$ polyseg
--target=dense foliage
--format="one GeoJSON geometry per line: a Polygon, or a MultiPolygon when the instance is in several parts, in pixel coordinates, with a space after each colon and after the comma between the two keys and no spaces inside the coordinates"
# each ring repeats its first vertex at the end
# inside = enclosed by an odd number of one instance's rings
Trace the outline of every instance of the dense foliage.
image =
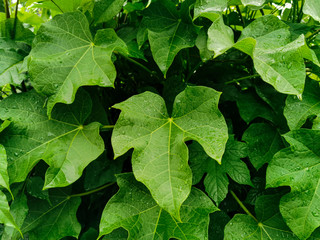
{"type": "Polygon", "coordinates": [[[5,0],[0,2],[0,234],[2,240],[18,239],[43,240],[74,239],[87,240],[98,239],[119,240],[123,239],[236,240],[270,239],[275,240],[320,239],[320,37],[320,5],[319,0],[79,0],[5,0]]]}

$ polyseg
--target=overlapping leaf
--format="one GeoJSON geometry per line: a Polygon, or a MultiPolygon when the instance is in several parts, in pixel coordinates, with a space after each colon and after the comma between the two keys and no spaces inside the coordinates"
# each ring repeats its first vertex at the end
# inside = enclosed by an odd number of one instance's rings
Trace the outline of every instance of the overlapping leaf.
{"type": "Polygon", "coordinates": [[[2,119],[9,119],[13,122],[1,133],[0,144],[3,144],[7,151],[8,159],[8,168],[9,178],[11,183],[23,181],[34,166],[41,159],[45,160],[50,167],[47,169],[45,188],[64,186],[68,185],[78,179],[81,175],[83,170],[88,164],[99,156],[104,151],[104,144],[99,134],[100,123],[95,122],[88,125],[83,125],[86,119],[90,114],[92,105],[91,100],[87,93],[83,91],[79,92],[77,100],[71,105],[60,105],[53,111],[51,120],[47,119],[46,111],[43,107],[45,99],[33,91],[29,92],[13,95],[5,99],[0,102],[0,115],[2,119]]]}
{"type": "Polygon", "coordinates": [[[227,7],[227,0],[214,0],[216,1],[208,0],[196,0],[194,7],[194,19],[199,18],[197,17],[203,16],[209,18],[213,15],[215,15],[224,11],[227,7]]]}
{"type": "Polygon", "coordinates": [[[320,227],[320,199],[319,195],[320,171],[319,165],[320,159],[320,147],[319,143],[320,139],[320,130],[301,129],[299,130],[292,131],[284,135],[285,139],[290,143],[291,147],[282,150],[277,153],[269,165],[267,171],[267,187],[291,186],[291,192],[282,198],[280,204],[280,211],[286,222],[291,229],[299,238],[303,240],[308,238],[316,228],[320,227]]]}
{"type": "Polygon", "coordinates": [[[48,96],[48,111],[49,117],[54,105],[59,102],[69,104],[73,102],[77,90],[80,86],[87,85],[97,85],[105,87],[112,87],[116,74],[115,68],[111,59],[112,52],[117,48],[123,49],[126,47],[124,42],[118,38],[113,29],[104,29],[97,32],[93,41],[89,28],[89,24],[85,16],[79,12],[73,12],[56,16],[48,22],[42,25],[37,34],[34,43],[29,64],[29,69],[32,79],[33,87],[40,93],[48,96]]]}
{"type": "Polygon", "coordinates": [[[206,195],[198,189],[193,188],[188,198],[183,204],[181,208],[181,222],[179,222],[165,211],[159,207],[150,194],[147,188],[137,181],[131,173],[118,175],[117,180],[120,189],[118,193],[109,200],[103,212],[100,224],[100,236],[107,234],[121,227],[125,229],[129,232],[128,240],[133,239],[153,239],[166,240],[172,238],[184,240],[208,240],[208,235],[209,213],[216,211],[217,209],[206,195]]]}
{"type": "Polygon", "coordinates": [[[255,210],[257,219],[253,219],[251,216],[242,214],[236,214],[230,222],[226,225],[225,232],[225,240],[289,240],[298,240],[298,238],[292,233],[283,220],[281,215],[279,211],[279,195],[266,195],[258,198],[255,205],[255,210]]]}
{"type": "Polygon", "coordinates": [[[4,188],[5,188],[10,191],[9,180],[9,178],[7,170],[7,157],[5,148],[0,144],[0,186],[4,188]]]}
{"type": "Polygon", "coordinates": [[[9,206],[7,200],[6,196],[1,190],[0,193],[0,223],[2,223],[8,226],[13,227],[17,229],[19,229],[12,215],[11,215],[9,206]]]}
{"type": "Polygon", "coordinates": [[[208,155],[220,162],[222,157],[227,139],[227,127],[223,117],[217,107],[220,94],[214,90],[206,87],[187,87],[184,91],[177,96],[173,105],[173,110],[172,117],[169,117],[166,108],[165,103],[161,97],[153,93],[149,92],[134,96],[127,100],[114,106],[122,111],[113,131],[112,141],[115,157],[122,155],[130,149],[134,148],[132,159],[133,171],[137,180],[143,182],[149,189],[152,195],[158,204],[167,211],[179,219],[179,210],[181,205],[190,193],[192,181],[192,176],[191,171],[188,165],[188,149],[184,142],[187,140],[195,140],[200,143],[208,155]]]}
{"type": "Polygon", "coordinates": [[[97,23],[106,22],[110,20],[116,15],[119,13],[125,1],[123,0],[99,0],[95,2],[93,10],[93,15],[95,23],[97,23]]]}
{"type": "Polygon", "coordinates": [[[243,158],[247,156],[247,152],[246,143],[236,141],[230,137],[227,143],[225,152],[222,159],[222,164],[220,165],[214,160],[209,157],[203,150],[201,146],[197,143],[193,143],[189,148],[190,152],[190,164],[193,174],[193,184],[199,183],[205,173],[207,174],[204,180],[204,184],[207,192],[210,197],[218,204],[225,198],[228,192],[228,188],[229,182],[227,174],[235,181],[242,184],[252,185],[250,178],[250,173],[246,165],[240,158],[243,158]]]}
{"type": "Polygon", "coordinates": [[[284,116],[286,117],[289,128],[292,130],[298,129],[303,126],[307,119],[312,116],[320,117],[320,98],[319,94],[320,90],[319,83],[310,79],[306,81],[306,86],[301,100],[294,96],[288,96],[286,101],[286,105],[284,111],[284,116]]]}
{"type": "Polygon", "coordinates": [[[188,0],[183,2],[180,10],[177,10],[175,3],[169,0],[162,0],[151,4],[144,12],[144,18],[142,24],[146,27],[153,57],[155,61],[165,76],[175,57],[180,50],[194,46],[196,37],[196,29],[192,22],[189,12],[189,6],[193,0],[188,0]]]}
{"type": "Polygon", "coordinates": [[[304,5],[303,7],[303,11],[304,13],[309,15],[315,19],[316,21],[320,21],[320,7],[317,1],[318,0],[306,0],[304,5]]]}

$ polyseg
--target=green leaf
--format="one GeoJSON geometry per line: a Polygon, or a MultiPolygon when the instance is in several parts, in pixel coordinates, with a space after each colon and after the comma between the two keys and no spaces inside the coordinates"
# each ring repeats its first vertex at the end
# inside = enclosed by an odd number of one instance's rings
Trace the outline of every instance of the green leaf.
{"type": "Polygon", "coordinates": [[[306,75],[305,71],[304,56],[306,42],[305,44],[304,34],[292,42],[289,26],[284,23],[276,17],[272,15],[267,15],[257,19],[246,27],[243,31],[240,40],[235,45],[236,48],[252,56],[254,64],[256,70],[264,81],[272,85],[278,91],[282,93],[296,95],[301,95],[303,91],[306,75]]]}
{"type": "Polygon", "coordinates": [[[103,212],[100,224],[100,236],[107,234],[121,227],[125,229],[129,232],[129,239],[153,239],[166,240],[170,238],[175,238],[183,240],[197,239],[198,240],[204,240],[208,239],[208,235],[209,213],[213,212],[218,210],[204,193],[197,189],[193,188],[188,198],[183,204],[181,208],[181,222],[179,222],[165,211],[159,207],[150,194],[147,188],[137,181],[131,173],[123,174],[117,176],[118,182],[120,189],[118,193],[109,200],[103,212]]]}
{"type": "MultiPolygon", "coordinates": [[[[10,212],[14,219],[16,219],[16,223],[19,227],[20,229],[28,213],[29,209],[27,203],[27,199],[26,195],[22,194],[18,194],[15,198],[13,202],[10,207],[10,212]]],[[[16,239],[20,239],[21,236],[18,230],[14,228],[9,226],[5,226],[3,235],[2,236],[1,240],[5,240],[9,239],[13,240],[16,239]]]]}
{"type": "Polygon", "coordinates": [[[267,0],[241,0],[243,5],[245,6],[249,6],[247,5],[257,7],[262,7],[263,5],[266,1],[267,0]]]}
{"type": "Polygon", "coordinates": [[[320,90],[319,83],[315,81],[308,79],[306,83],[305,89],[301,100],[294,96],[288,96],[286,101],[286,105],[284,111],[284,116],[286,117],[289,128],[292,130],[298,129],[303,126],[307,119],[312,116],[320,117],[320,99],[319,92],[320,90]]]}
{"type": "Polygon", "coordinates": [[[309,15],[315,19],[316,21],[320,21],[320,7],[317,1],[318,0],[306,0],[304,5],[303,7],[303,11],[304,13],[309,15]]]}
{"type": "Polygon", "coordinates": [[[29,5],[33,3],[34,2],[41,2],[36,4],[35,5],[34,3],[33,8],[44,8],[53,10],[59,13],[70,12],[76,11],[82,1],[83,0],[67,0],[69,1],[61,0],[53,0],[55,1],[49,0],[40,1],[34,0],[29,0],[28,3],[29,5]]]}
{"type": "Polygon", "coordinates": [[[269,163],[276,152],[277,153],[281,148],[285,147],[282,141],[281,136],[277,129],[266,123],[256,123],[250,125],[248,129],[244,133],[242,139],[243,141],[247,142],[248,146],[248,155],[251,163],[257,170],[262,167],[265,163],[269,163]]]}
{"type": "Polygon", "coordinates": [[[227,132],[227,127],[223,117],[217,107],[219,99],[220,93],[212,89],[205,87],[188,87],[177,96],[173,105],[173,112],[171,117],[168,116],[165,104],[162,98],[154,93],[148,92],[134,96],[123,102],[115,105],[114,107],[122,111],[113,131],[112,141],[115,157],[122,155],[130,149],[134,148],[132,159],[133,171],[137,180],[143,182],[149,189],[152,195],[158,204],[167,211],[179,219],[179,210],[181,205],[190,193],[192,178],[191,170],[188,165],[188,151],[185,140],[195,140],[200,143],[208,155],[220,162],[224,151],[224,147],[228,137],[227,132]]]}
{"type": "Polygon", "coordinates": [[[63,192],[58,190],[50,194],[50,201],[52,205],[49,204],[48,201],[36,199],[33,198],[28,201],[28,205],[30,210],[27,216],[21,229],[24,234],[28,234],[30,239],[38,239],[55,240],[60,239],[66,236],[72,236],[77,238],[81,230],[81,226],[78,222],[76,216],[76,212],[82,200],[78,197],[70,197],[63,192]]]}
{"type": "Polygon", "coordinates": [[[122,7],[124,4],[125,0],[97,0],[99,1],[95,1],[95,4],[93,10],[93,15],[95,23],[96,24],[110,21],[113,17],[119,13],[122,8],[122,7]]]}
{"type": "Polygon", "coordinates": [[[0,186],[5,188],[10,191],[9,178],[7,170],[7,156],[5,148],[0,143],[0,186]]]}
{"type": "Polygon", "coordinates": [[[153,57],[159,68],[165,76],[177,53],[184,48],[189,48],[194,46],[196,37],[196,29],[192,22],[189,12],[190,0],[184,1],[181,5],[181,10],[177,10],[175,3],[169,0],[164,0],[160,1],[157,1],[151,4],[144,12],[143,25],[148,29],[148,37],[150,44],[153,57]]]}
{"type": "Polygon", "coordinates": [[[27,175],[39,160],[43,159],[50,166],[46,173],[45,188],[60,187],[68,185],[72,183],[80,177],[84,168],[92,161],[96,159],[104,150],[104,143],[99,134],[99,130],[100,124],[96,122],[85,125],[85,120],[90,114],[92,106],[91,99],[85,91],[80,91],[76,100],[72,105],[66,105],[60,104],[52,113],[52,120],[47,118],[46,111],[43,107],[45,98],[32,91],[30,92],[12,95],[8,97],[0,102],[0,118],[12,120],[12,123],[1,133],[0,144],[3,144],[7,151],[8,159],[8,168],[9,178],[11,183],[24,181],[27,175]]]}
{"type": "Polygon", "coordinates": [[[48,115],[50,116],[52,109],[57,102],[65,103],[69,104],[73,102],[77,89],[82,86],[87,85],[98,85],[104,87],[112,87],[116,76],[116,71],[111,59],[112,52],[117,48],[126,49],[125,43],[117,37],[116,33],[111,29],[104,29],[97,32],[93,41],[89,28],[89,24],[85,16],[79,12],[74,12],[56,16],[50,21],[41,26],[34,41],[29,64],[29,69],[32,80],[33,86],[38,92],[49,97],[48,102],[48,115]]]}
{"type": "Polygon", "coordinates": [[[320,226],[320,211],[319,184],[320,180],[319,169],[319,164],[320,158],[319,151],[320,131],[307,129],[301,129],[292,131],[284,135],[285,139],[289,142],[290,147],[282,150],[277,153],[269,165],[267,171],[267,187],[291,186],[291,192],[287,194],[281,199],[280,208],[281,213],[289,227],[299,238],[303,240],[308,238],[316,228],[320,226]]]}
{"type": "Polygon", "coordinates": [[[208,49],[215,52],[214,58],[224,53],[234,45],[234,37],[233,30],[229,27],[224,24],[223,17],[221,14],[220,16],[215,19],[212,24],[208,30],[208,49]]]}
{"type": "Polygon", "coordinates": [[[207,17],[210,16],[215,15],[224,11],[227,7],[227,0],[196,0],[196,2],[194,6],[194,15],[193,19],[195,19],[201,16],[207,17]]]}
{"type": "Polygon", "coordinates": [[[12,215],[11,215],[9,206],[7,200],[6,196],[1,190],[0,192],[0,223],[2,223],[6,225],[7,226],[13,227],[20,231],[19,228],[15,222],[15,221],[12,215]]]}
{"type": "Polygon", "coordinates": [[[243,158],[247,156],[246,144],[235,140],[231,136],[227,143],[225,152],[222,159],[222,164],[220,165],[214,160],[207,155],[199,144],[195,142],[191,144],[189,148],[190,154],[190,166],[192,170],[193,174],[193,184],[199,183],[205,173],[207,173],[204,182],[205,187],[206,191],[211,198],[218,204],[224,200],[228,192],[228,188],[229,182],[227,174],[235,181],[242,184],[252,185],[250,178],[250,173],[246,165],[240,158],[243,158]]]}
{"type": "Polygon", "coordinates": [[[258,198],[256,202],[255,209],[258,222],[248,215],[240,214],[236,214],[232,219],[226,226],[225,231],[225,236],[224,240],[268,240],[272,240],[270,239],[279,240],[298,240],[298,238],[292,233],[290,231],[283,220],[279,212],[279,199],[280,199],[278,195],[266,195],[258,198]]]}
{"type": "Polygon", "coordinates": [[[207,32],[202,28],[199,33],[195,43],[196,47],[199,49],[200,55],[201,58],[204,62],[209,60],[213,57],[214,53],[214,52],[209,50],[207,46],[208,37],[207,32]]]}

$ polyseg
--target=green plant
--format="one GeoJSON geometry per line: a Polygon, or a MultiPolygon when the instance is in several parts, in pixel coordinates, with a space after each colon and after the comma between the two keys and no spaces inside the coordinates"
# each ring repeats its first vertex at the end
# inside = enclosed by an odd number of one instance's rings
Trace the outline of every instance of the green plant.
{"type": "Polygon", "coordinates": [[[41,1],[23,0],[12,2],[5,0],[0,2],[0,88],[0,235],[2,240],[15,239],[46,240],[69,239],[178,239],[182,240],[293,239],[320,239],[320,169],[320,88],[319,84],[320,6],[316,0],[148,0],[45,0],[41,1]]]}

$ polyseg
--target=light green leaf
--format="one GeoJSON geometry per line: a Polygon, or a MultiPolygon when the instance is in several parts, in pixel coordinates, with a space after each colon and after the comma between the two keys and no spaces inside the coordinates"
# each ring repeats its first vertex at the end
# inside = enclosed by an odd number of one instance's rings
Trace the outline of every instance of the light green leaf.
{"type": "Polygon", "coordinates": [[[248,146],[248,154],[250,161],[254,167],[258,170],[260,168],[266,163],[270,162],[275,153],[279,151],[280,149],[284,147],[280,134],[277,129],[266,123],[256,123],[250,125],[248,129],[244,133],[242,139],[243,141],[247,142],[248,146]]]}
{"type": "Polygon", "coordinates": [[[210,18],[209,16],[213,16],[224,11],[227,7],[227,0],[197,0],[194,6],[194,15],[193,19],[195,19],[201,16],[207,17],[210,18]]]}
{"type": "Polygon", "coordinates": [[[8,168],[9,178],[11,183],[24,181],[27,175],[36,164],[42,159],[50,166],[46,173],[45,188],[60,187],[68,185],[72,183],[80,177],[84,168],[92,161],[96,159],[104,150],[104,143],[99,134],[99,130],[100,124],[96,122],[84,125],[87,118],[90,114],[92,106],[91,99],[85,91],[80,91],[77,100],[71,105],[66,105],[60,104],[52,113],[52,120],[47,118],[46,111],[43,106],[46,99],[32,91],[30,92],[12,95],[8,97],[0,102],[0,118],[12,120],[12,123],[1,133],[0,144],[3,144],[7,151],[8,159],[8,168]]]}
{"type": "Polygon", "coordinates": [[[201,58],[204,62],[209,60],[213,57],[214,53],[214,52],[209,50],[207,46],[207,42],[208,38],[207,31],[204,30],[204,28],[202,28],[199,33],[196,40],[195,44],[198,49],[199,49],[200,55],[201,58]]]}
{"type": "MultiPolygon", "coordinates": [[[[27,199],[26,195],[22,194],[18,194],[18,196],[15,196],[15,198],[13,202],[10,207],[10,212],[14,219],[16,219],[16,223],[19,227],[20,229],[28,213],[29,209],[27,203],[27,199]]],[[[20,239],[21,236],[18,230],[14,228],[9,226],[5,226],[3,235],[2,236],[1,240],[6,240],[10,239],[11,240],[20,239]]]]}
{"type": "Polygon", "coordinates": [[[112,52],[117,48],[126,49],[125,43],[119,39],[113,29],[105,29],[98,31],[93,42],[89,28],[89,24],[85,16],[79,12],[75,12],[58,15],[48,22],[42,25],[39,30],[35,39],[29,64],[29,69],[32,80],[33,86],[38,92],[49,97],[48,102],[48,115],[50,116],[52,109],[57,102],[65,103],[69,104],[73,102],[77,89],[82,86],[87,85],[98,85],[104,87],[112,87],[116,76],[116,71],[111,59],[112,52]]]}
{"type": "Polygon", "coordinates": [[[77,238],[81,230],[81,226],[78,222],[76,215],[79,206],[82,200],[78,197],[70,197],[60,190],[56,190],[55,192],[51,192],[50,197],[50,202],[53,204],[49,204],[47,200],[41,200],[33,198],[28,200],[29,212],[27,216],[21,229],[24,234],[28,234],[30,239],[39,239],[54,240],[61,239],[66,236],[71,236],[77,238]]]}
{"type": "Polygon", "coordinates": [[[45,8],[53,10],[58,13],[72,12],[76,10],[79,6],[81,4],[82,0],[67,0],[69,1],[61,0],[53,0],[55,1],[49,0],[40,1],[36,0],[28,0],[27,6],[28,5],[30,5],[35,2],[39,2],[41,3],[33,4],[32,8],[45,8]]]}
{"type": "Polygon", "coordinates": [[[259,197],[256,201],[255,209],[257,221],[248,215],[240,214],[236,214],[229,223],[225,226],[225,235],[224,240],[298,240],[298,238],[292,233],[290,231],[283,220],[279,212],[279,199],[280,199],[278,195],[267,195],[259,197]]]}
{"type": "Polygon", "coordinates": [[[0,193],[0,223],[2,223],[6,225],[7,226],[13,227],[20,231],[19,228],[16,223],[12,215],[11,215],[9,206],[7,200],[6,196],[1,190],[0,193]]]}
{"type": "Polygon", "coordinates": [[[212,24],[208,30],[208,49],[215,52],[214,58],[222,54],[228,50],[229,49],[233,47],[234,43],[234,37],[233,30],[229,27],[224,24],[223,17],[221,14],[220,16],[215,19],[212,24]]]}
{"type": "Polygon", "coordinates": [[[301,240],[305,240],[311,235],[314,230],[320,226],[320,201],[319,192],[320,172],[319,168],[320,156],[320,146],[318,143],[320,140],[320,130],[301,129],[292,131],[284,135],[285,139],[289,142],[290,147],[282,150],[277,153],[269,165],[267,171],[267,187],[291,186],[291,192],[285,195],[281,200],[280,207],[280,211],[287,224],[291,229],[301,240]]]}
{"type": "Polygon", "coordinates": [[[320,98],[319,94],[320,88],[318,82],[308,79],[306,83],[305,89],[301,100],[294,96],[288,96],[286,101],[286,105],[284,111],[284,116],[286,117],[289,128],[292,130],[298,129],[303,126],[307,119],[312,116],[320,117],[320,98]]]}
{"type": "Polygon", "coordinates": [[[9,178],[7,170],[7,157],[5,148],[0,143],[0,186],[5,188],[10,191],[9,178]]]}
{"type": "Polygon", "coordinates": [[[109,200],[103,212],[100,224],[100,236],[107,234],[121,227],[127,230],[130,233],[128,239],[153,239],[166,240],[172,238],[184,240],[208,240],[208,235],[209,213],[213,212],[218,210],[204,193],[197,189],[193,188],[188,198],[183,204],[181,208],[181,222],[179,222],[165,211],[159,207],[150,194],[147,188],[135,180],[131,173],[118,175],[118,184],[120,188],[119,192],[109,200]]]}
{"type": "Polygon", "coordinates": [[[190,166],[192,170],[193,176],[193,185],[199,183],[205,173],[207,173],[204,180],[204,184],[206,191],[211,198],[218,204],[225,199],[228,192],[228,188],[229,182],[227,174],[235,181],[242,184],[252,185],[250,178],[250,173],[246,165],[240,158],[243,158],[247,156],[246,145],[247,144],[234,140],[232,136],[227,143],[225,152],[222,159],[222,164],[220,165],[214,160],[207,155],[199,144],[195,142],[191,144],[189,148],[190,154],[190,166]]]}
{"type": "Polygon", "coordinates": [[[173,105],[173,112],[171,117],[168,116],[164,100],[159,96],[153,93],[149,92],[134,96],[123,102],[115,105],[114,107],[122,111],[114,128],[112,138],[112,144],[114,151],[116,157],[122,155],[130,149],[134,148],[132,159],[133,171],[137,180],[143,182],[149,189],[152,195],[158,204],[167,211],[179,219],[179,210],[181,205],[190,193],[192,178],[191,170],[188,165],[188,151],[185,140],[195,140],[200,143],[208,155],[220,162],[224,151],[226,141],[228,137],[226,124],[222,115],[217,107],[219,99],[220,93],[210,88],[204,87],[188,87],[177,96],[173,105]]]}
{"type": "Polygon", "coordinates": [[[266,1],[267,0],[241,0],[243,5],[245,6],[249,6],[247,5],[257,7],[262,7],[263,5],[266,1]]]}
{"type": "Polygon", "coordinates": [[[150,44],[153,57],[158,66],[165,76],[169,68],[178,52],[183,49],[193,47],[197,36],[195,27],[190,16],[189,11],[190,0],[184,1],[181,5],[181,10],[177,10],[175,3],[169,0],[162,0],[151,4],[144,12],[144,18],[142,24],[145,25],[148,31],[148,37],[150,44]]]}
{"type": "Polygon", "coordinates": [[[95,1],[95,4],[93,10],[93,15],[96,24],[109,21],[110,20],[116,15],[120,12],[124,4],[125,0],[97,0],[99,1],[95,1]]]}
{"type": "Polygon", "coordinates": [[[306,43],[303,35],[293,41],[289,30],[289,26],[284,23],[276,17],[272,15],[267,15],[257,19],[250,24],[243,30],[241,38],[234,46],[236,48],[252,56],[254,64],[256,70],[264,81],[270,84],[278,91],[286,94],[299,95],[303,92],[306,75],[305,70],[304,57],[310,58],[310,53],[307,53],[305,47],[306,43]]]}
{"type": "Polygon", "coordinates": [[[320,21],[320,9],[319,2],[316,0],[306,0],[304,5],[303,8],[303,12],[308,15],[309,15],[315,19],[316,21],[320,21]]]}

